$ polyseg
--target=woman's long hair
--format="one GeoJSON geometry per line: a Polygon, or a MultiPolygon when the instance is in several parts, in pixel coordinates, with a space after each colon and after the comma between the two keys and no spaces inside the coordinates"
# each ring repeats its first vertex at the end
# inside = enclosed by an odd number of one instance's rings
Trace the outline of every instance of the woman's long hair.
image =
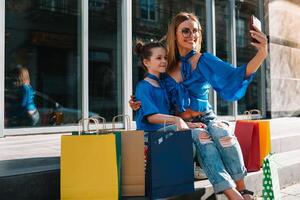
{"type": "MultiPolygon", "coordinates": [[[[176,40],[176,32],[179,25],[183,22],[187,20],[193,20],[200,26],[198,27],[201,34],[201,26],[197,16],[192,13],[182,12],[180,12],[174,17],[168,27],[168,29],[166,37],[168,56],[167,55],[168,63],[168,71],[173,71],[176,67],[179,61],[179,55],[178,48],[176,40]]],[[[201,37],[198,41],[198,42],[197,46],[195,50],[200,53],[201,47],[202,38],[201,37]]]]}

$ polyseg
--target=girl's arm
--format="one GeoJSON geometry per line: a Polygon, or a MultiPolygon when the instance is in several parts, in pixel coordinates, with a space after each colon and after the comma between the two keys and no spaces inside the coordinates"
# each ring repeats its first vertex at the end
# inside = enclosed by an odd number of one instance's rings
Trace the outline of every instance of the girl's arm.
{"type": "Polygon", "coordinates": [[[267,39],[266,35],[262,32],[258,30],[258,28],[254,26],[255,30],[256,31],[250,30],[251,36],[251,37],[255,39],[260,43],[255,43],[251,42],[251,45],[255,46],[258,50],[258,51],[256,54],[250,61],[247,65],[246,72],[245,76],[248,77],[253,73],[257,71],[257,70],[263,62],[266,57],[267,57],[268,53],[267,39]]]}
{"type": "Polygon", "coordinates": [[[186,130],[190,128],[188,126],[182,118],[175,116],[163,114],[154,114],[149,116],[148,115],[147,119],[150,123],[157,124],[164,124],[164,123],[168,124],[172,124],[176,125],[178,130],[186,130]]]}

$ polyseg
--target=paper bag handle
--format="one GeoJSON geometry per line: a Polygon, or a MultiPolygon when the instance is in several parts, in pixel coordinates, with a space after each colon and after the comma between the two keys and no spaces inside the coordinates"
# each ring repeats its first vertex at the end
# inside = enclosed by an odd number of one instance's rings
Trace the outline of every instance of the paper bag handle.
{"type": "MultiPolygon", "coordinates": [[[[102,128],[103,129],[98,128],[98,129],[101,133],[101,130],[103,130],[105,133],[106,129],[106,119],[104,117],[100,116],[95,116],[90,118],[96,119],[99,123],[101,119],[102,124],[102,128]]],[[[97,124],[100,125],[100,123],[97,124]]]]}
{"type": "Polygon", "coordinates": [[[113,130],[116,129],[115,126],[116,119],[121,117],[126,120],[127,124],[127,129],[124,130],[131,130],[131,124],[130,126],[131,121],[129,116],[128,115],[120,114],[121,115],[117,115],[113,117],[112,122],[112,128],[113,130]]]}
{"type": "Polygon", "coordinates": [[[97,119],[93,118],[84,118],[80,120],[79,120],[78,124],[79,128],[78,135],[81,135],[81,133],[84,129],[84,121],[88,121],[87,128],[88,126],[88,132],[93,133],[94,133],[98,134],[99,132],[99,121],[97,119]],[[90,121],[93,121],[95,123],[96,127],[96,131],[90,131],[90,121]]]}

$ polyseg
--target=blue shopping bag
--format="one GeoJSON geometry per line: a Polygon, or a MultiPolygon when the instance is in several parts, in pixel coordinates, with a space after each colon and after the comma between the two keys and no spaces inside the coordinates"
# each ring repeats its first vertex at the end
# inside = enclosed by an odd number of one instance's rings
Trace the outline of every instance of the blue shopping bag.
{"type": "Polygon", "coordinates": [[[178,131],[156,132],[149,132],[148,137],[147,169],[146,176],[147,194],[150,199],[165,198],[194,192],[194,177],[193,158],[192,139],[191,130],[185,131],[178,131]]]}

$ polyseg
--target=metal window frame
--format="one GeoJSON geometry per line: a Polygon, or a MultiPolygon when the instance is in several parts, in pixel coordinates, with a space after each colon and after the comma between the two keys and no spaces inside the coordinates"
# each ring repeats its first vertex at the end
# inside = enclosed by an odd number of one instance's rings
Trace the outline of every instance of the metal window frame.
{"type": "MultiPolygon", "coordinates": [[[[206,25],[207,51],[213,54],[214,55],[216,55],[216,40],[215,15],[215,0],[205,0],[206,10],[206,17],[207,15],[206,21],[206,25]]],[[[213,109],[216,114],[217,114],[217,95],[216,91],[212,90],[211,89],[211,94],[213,94],[209,97],[212,98],[213,104],[213,109]]]]}
{"type": "MultiPolygon", "coordinates": [[[[235,0],[230,0],[230,7],[231,13],[230,13],[231,37],[231,61],[233,65],[233,66],[237,66],[237,60],[236,43],[236,21],[235,4],[235,0]]],[[[237,119],[238,113],[238,101],[234,101],[232,105],[233,107],[233,115],[234,119],[237,119]]]]}
{"type": "MultiPolygon", "coordinates": [[[[266,62],[264,61],[261,67],[261,78],[260,82],[261,86],[260,85],[261,91],[261,99],[260,99],[262,103],[261,105],[262,117],[266,117],[266,83],[265,85],[266,77],[266,62]]],[[[264,0],[259,0],[259,4],[258,6],[259,12],[258,16],[262,23],[262,30],[266,30],[265,28],[264,13],[264,0]]]]}
{"type": "MultiPolygon", "coordinates": [[[[46,133],[59,133],[77,131],[79,126],[73,125],[69,126],[43,127],[13,128],[5,129],[4,124],[4,97],[5,93],[4,89],[5,77],[5,10],[5,1],[0,1],[0,82],[3,84],[0,84],[0,138],[5,136],[18,135],[43,134],[46,133]]],[[[122,101],[123,107],[123,113],[129,115],[132,119],[132,113],[130,107],[129,109],[128,100],[132,92],[132,39],[131,34],[132,36],[132,9],[131,0],[122,0],[122,34],[122,49],[123,77],[123,97],[122,101]]],[[[81,44],[81,67],[82,77],[81,82],[82,92],[82,117],[86,119],[89,115],[89,108],[88,101],[89,103],[88,82],[88,52],[89,48],[88,43],[88,19],[89,6],[88,1],[82,0],[79,3],[81,3],[81,22],[80,26],[81,44]]],[[[116,123],[115,128],[123,128],[125,124],[121,123],[116,123]]],[[[106,124],[106,128],[112,128],[112,123],[106,124]]]]}
{"type": "Polygon", "coordinates": [[[122,0],[122,53],[123,75],[123,114],[128,115],[132,120],[133,115],[132,110],[129,105],[128,100],[129,100],[131,95],[132,95],[132,0],[122,0]]]}
{"type": "Polygon", "coordinates": [[[4,137],[4,106],[4,96],[5,90],[4,92],[5,86],[4,87],[5,82],[5,53],[4,55],[5,49],[5,1],[0,1],[0,137],[4,137]]]}

